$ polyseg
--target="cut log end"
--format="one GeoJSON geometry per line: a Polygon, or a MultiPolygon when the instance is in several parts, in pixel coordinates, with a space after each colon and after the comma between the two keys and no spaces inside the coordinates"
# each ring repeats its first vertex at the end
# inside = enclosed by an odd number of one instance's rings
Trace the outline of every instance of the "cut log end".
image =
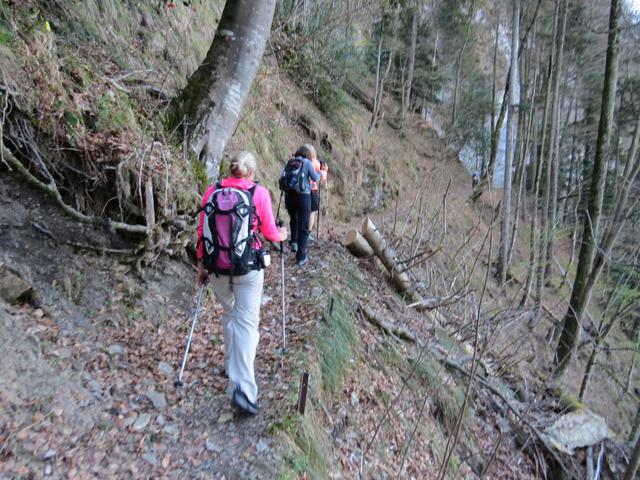
{"type": "Polygon", "coordinates": [[[359,257],[367,257],[373,255],[373,250],[365,239],[361,236],[357,230],[349,230],[345,235],[343,239],[342,243],[354,256],[359,257]]]}

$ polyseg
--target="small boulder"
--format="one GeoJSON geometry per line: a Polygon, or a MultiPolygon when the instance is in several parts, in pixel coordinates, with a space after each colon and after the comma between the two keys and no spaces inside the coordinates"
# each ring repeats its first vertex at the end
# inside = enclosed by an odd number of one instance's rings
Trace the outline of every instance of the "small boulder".
{"type": "Polygon", "coordinates": [[[152,453],[148,452],[143,454],[142,453],[142,458],[147,462],[153,466],[157,466],[158,462],[157,457],[152,453]]]}
{"type": "Polygon", "coordinates": [[[121,345],[117,344],[112,344],[114,345],[109,346],[108,351],[109,354],[113,356],[118,356],[123,354],[124,353],[124,349],[121,345]]]}
{"type": "Polygon", "coordinates": [[[163,373],[165,376],[169,377],[173,375],[173,368],[167,363],[162,361],[158,363],[158,368],[162,374],[163,373]]]}
{"type": "Polygon", "coordinates": [[[17,275],[10,271],[5,269],[4,271],[0,271],[0,297],[10,304],[14,304],[27,299],[32,294],[32,287],[27,282],[17,275]]]}
{"type": "Polygon", "coordinates": [[[162,409],[166,407],[167,403],[164,394],[153,390],[151,390],[145,395],[152,403],[156,409],[162,409]]]}
{"type": "Polygon", "coordinates": [[[137,418],[133,424],[132,428],[136,431],[141,431],[145,429],[149,423],[151,419],[151,415],[147,413],[141,413],[137,418]]]}

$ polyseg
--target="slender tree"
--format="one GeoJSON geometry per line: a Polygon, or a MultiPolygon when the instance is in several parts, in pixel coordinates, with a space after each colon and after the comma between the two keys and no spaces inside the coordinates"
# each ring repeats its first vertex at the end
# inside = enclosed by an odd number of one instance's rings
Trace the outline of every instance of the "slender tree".
{"type": "Polygon", "coordinates": [[[501,226],[501,235],[499,247],[498,268],[498,275],[500,286],[505,285],[508,266],[507,262],[509,243],[510,222],[511,216],[511,197],[512,175],[513,155],[514,151],[513,144],[513,136],[517,120],[517,108],[519,101],[518,95],[519,89],[515,87],[519,84],[518,75],[519,25],[520,0],[513,0],[513,14],[510,69],[509,70],[510,77],[509,82],[512,87],[509,94],[509,106],[507,116],[507,120],[506,145],[503,196],[501,215],[502,213],[501,226]]]}
{"type": "Polygon", "coordinates": [[[205,164],[207,175],[211,181],[218,178],[221,159],[227,143],[234,132],[254,78],[258,70],[270,31],[276,0],[227,0],[213,41],[203,62],[189,79],[186,86],[174,100],[172,107],[171,122],[175,125],[181,125],[185,132],[190,151],[205,164]]]}
{"type": "Polygon", "coordinates": [[[601,109],[588,204],[584,217],[581,245],[575,280],[573,286],[569,305],[563,321],[562,331],[555,353],[556,377],[561,377],[567,370],[575,349],[581,320],[590,298],[591,290],[588,283],[596,248],[603,198],[606,169],[607,152],[610,141],[615,103],[618,72],[619,29],[619,0],[611,0],[607,49],[601,109]]]}
{"type": "Polygon", "coordinates": [[[561,136],[559,132],[559,119],[561,111],[562,101],[560,93],[560,88],[563,66],[563,56],[568,9],[566,0],[561,2],[560,8],[562,18],[560,25],[556,48],[557,52],[556,57],[556,63],[554,67],[553,94],[552,104],[553,106],[552,121],[550,140],[550,170],[551,182],[549,211],[547,212],[548,218],[547,227],[549,231],[547,237],[546,254],[545,277],[549,277],[551,272],[551,265],[554,253],[555,237],[555,230],[556,226],[558,209],[557,205],[558,201],[559,165],[559,157],[561,136]]]}
{"type": "Polygon", "coordinates": [[[411,100],[413,80],[414,76],[415,62],[417,42],[418,5],[418,3],[414,1],[413,7],[411,27],[411,31],[410,46],[408,54],[408,65],[407,76],[404,95],[405,102],[404,109],[410,109],[412,104],[411,100]]]}
{"type": "Polygon", "coordinates": [[[453,102],[451,122],[452,126],[456,124],[457,116],[457,108],[459,93],[459,88],[461,79],[462,63],[464,52],[468,43],[472,22],[475,5],[475,0],[471,0],[466,21],[466,30],[464,34],[462,45],[459,50],[456,62],[455,79],[453,98],[453,102]]]}

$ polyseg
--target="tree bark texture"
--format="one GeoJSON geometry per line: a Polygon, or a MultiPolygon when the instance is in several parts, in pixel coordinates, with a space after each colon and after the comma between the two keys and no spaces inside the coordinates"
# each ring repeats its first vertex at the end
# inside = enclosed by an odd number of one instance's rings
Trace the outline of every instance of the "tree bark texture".
{"type": "Polygon", "coordinates": [[[591,292],[588,281],[591,270],[595,252],[602,206],[606,171],[606,162],[612,127],[618,74],[619,24],[619,0],[611,0],[605,72],[602,96],[602,102],[588,205],[584,218],[582,239],[577,270],[569,305],[564,319],[562,332],[557,346],[555,359],[556,369],[555,373],[558,378],[564,374],[573,356],[577,342],[579,326],[585,309],[588,304],[591,292]]]}
{"type": "Polygon", "coordinates": [[[242,110],[259,67],[268,38],[275,8],[276,0],[227,0],[213,41],[203,62],[189,79],[187,85],[173,103],[173,120],[175,124],[184,123],[191,152],[204,163],[210,181],[215,181],[219,174],[220,162],[226,146],[236,127],[242,110]]]}

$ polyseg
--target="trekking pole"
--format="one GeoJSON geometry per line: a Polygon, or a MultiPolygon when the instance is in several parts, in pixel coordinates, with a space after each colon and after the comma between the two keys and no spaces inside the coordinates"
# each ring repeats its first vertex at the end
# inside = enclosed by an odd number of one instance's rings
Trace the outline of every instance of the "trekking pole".
{"type": "Polygon", "coordinates": [[[316,237],[319,241],[320,218],[321,218],[322,209],[321,211],[321,192],[322,184],[320,181],[318,184],[318,209],[317,216],[316,233],[316,237]]]}
{"type": "MultiPolygon", "coordinates": [[[[281,260],[281,297],[282,319],[282,323],[283,345],[281,352],[283,355],[286,351],[286,323],[285,300],[285,286],[284,263],[284,242],[282,241],[279,245],[280,254],[281,260]]],[[[283,222],[278,220],[278,226],[282,226],[283,222]]]]}
{"type": "Polygon", "coordinates": [[[281,189],[281,191],[278,204],[276,218],[277,218],[279,223],[280,223],[279,216],[280,208],[283,195],[284,192],[281,189]]]}
{"type": "Polygon", "coordinates": [[[200,289],[197,299],[194,315],[191,326],[186,345],[183,359],[181,367],[178,378],[174,383],[175,388],[181,387],[183,385],[182,380],[184,372],[193,335],[196,323],[200,308],[201,303],[201,299],[205,289],[205,284],[203,284],[200,289]]]}

